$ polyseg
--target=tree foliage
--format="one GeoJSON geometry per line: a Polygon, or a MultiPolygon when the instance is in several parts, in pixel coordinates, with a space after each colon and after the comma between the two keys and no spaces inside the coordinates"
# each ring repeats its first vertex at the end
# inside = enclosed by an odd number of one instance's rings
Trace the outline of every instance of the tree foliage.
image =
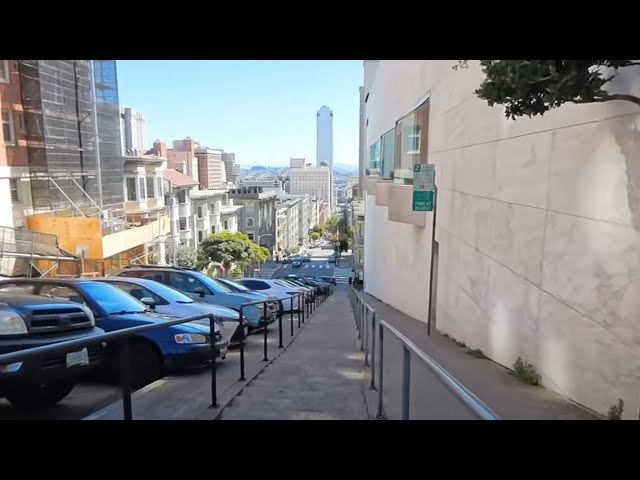
{"type": "Polygon", "coordinates": [[[190,247],[186,246],[179,246],[176,253],[176,262],[178,267],[188,268],[192,269],[197,267],[198,262],[198,252],[194,249],[190,247]]]}
{"type": "Polygon", "coordinates": [[[313,241],[318,241],[321,235],[319,232],[315,231],[313,231],[310,236],[313,241]]]}
{"type": "Polygon", "coordinates": [[[200,259],[209,262],[217,262],[222,264],[227,272],[231,272],[232,267],[243,269],[253,263],[265,261],[271,257],[270,253],[268,249],[260,246],[254,242],[245,234],[241,232],[224,232],[213,234],[203,240],[201,244],[201,254],[200,259]]]}
{"type": "MultiPolygon", "coordinates": [[[[487,101],[490,107],[496,104],[505,105],[505,117],[513,119],[522,116],[530,117],[543,114],[568,102],[580,104],[616,100],[625,100],[640,105],[640,98],[633,95],[607,92],[604,87],[616,77],[619,69],[627,67],[640,65],[640,63],[632,60],[481,60],[480,63],[486,78],[475,92],[477,96],[487,101]]],[[[460,61],[453,69],[467,68],[467,61],[460,61]]]]}
{"type": "Polygon", "coordinates": [[[324,223],[323,228],[326,231],[332,234],[336,234],[338,231],[340,223],[341,218],[338,214],[334,214],[324,223]]]}

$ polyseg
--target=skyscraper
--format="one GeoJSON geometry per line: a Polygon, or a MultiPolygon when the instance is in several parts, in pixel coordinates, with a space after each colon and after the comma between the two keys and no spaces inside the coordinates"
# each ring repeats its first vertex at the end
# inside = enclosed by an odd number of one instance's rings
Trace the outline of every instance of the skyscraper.
{"type": "Polygon", "coordinates": [[[316,165],[320,166],[321,162],[326,162],[332,171],[333,167],[333,112],[326,106],[322,106],[317,113],[317,154],[316,165]]]}

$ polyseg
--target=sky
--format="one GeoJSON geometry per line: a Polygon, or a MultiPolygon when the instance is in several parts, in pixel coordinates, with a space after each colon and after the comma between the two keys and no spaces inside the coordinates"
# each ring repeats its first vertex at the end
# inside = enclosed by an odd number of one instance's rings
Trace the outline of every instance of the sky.
{"type": "Polygon", "coordinates": [[[309,163],[316,163],[316,111],[325,104],[333,110],[334,164],[358,164],[359,121],[359,87],[362,83],[363,73],[362,61],[344,60],[331,61],[307,60],[256,61],[238,60],[217,61],[211,60],[118,60],[118,87],[121,106],[129,107],[145,114],[149,149],[155,139],[162,139],[169,147],[172,141],[188,136],[209,148],[220,148],[236,154],[236,162],[243,166],[288,166],[290,157],[305,157],[309,163]]]}

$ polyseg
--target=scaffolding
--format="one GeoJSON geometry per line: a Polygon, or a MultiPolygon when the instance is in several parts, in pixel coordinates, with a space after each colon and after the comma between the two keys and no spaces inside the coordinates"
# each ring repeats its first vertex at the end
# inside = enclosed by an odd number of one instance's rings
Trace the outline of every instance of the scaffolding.
{"type": "Polygon", "coordinates": [[[120,142],[120,123],[115,60],[19,60],[19,67],[29,160],[31,192],[34,214],[50,213],[54,215],[93,216],[109,217],[104,210],[124,209],[123,182],[124,176],[120,142]]]}
{"type": "Polygon", "coordinates": [[[75,262],[77,268],[81,259],[60,248],[58,244],[57,236],[23,229],[1,226],[0,231],[0,277],[44,277],[59,270],[60,262],[75,262]]]}

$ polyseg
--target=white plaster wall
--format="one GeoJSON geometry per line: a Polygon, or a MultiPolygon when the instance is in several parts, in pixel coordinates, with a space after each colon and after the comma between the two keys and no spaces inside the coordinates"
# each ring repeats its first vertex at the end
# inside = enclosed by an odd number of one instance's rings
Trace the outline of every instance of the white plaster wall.
{"type": "MultiPolygon", "coordinates": [[[[621,397],[625,402],[624,418],[637,418],[640,407],[640,166],[640,109],[627,102],[564,106],[538,118],[505,120],[501,107],[491,108],[472,94],[483,78],[477,62],[470,62],[470,69],[453,71],[454,61],[379,61],[372,81],[365,78],[365,85],[371,85],[367,108],[366,146],[371,145],[427,93],[431,93],[429,159],[436,167],[439,190],[437,239],[440,244],[436,327],[510,368],[519,355],[533,363],[541,373],[544,385],[604,414],[621,397]]],[[[366,213],[365,288],[372,294],[415,318],[426,321],[426,300],[419,300],[428,287],[429,229],[387,221],[385,207],[375,207],[375,198],[368,196],[366,213]],[[392,254],[382,255],[384,243],[392,254]]],[[[613,82],[612,90],[640,95],[640,72],[630,69],[613,82]]]]}

